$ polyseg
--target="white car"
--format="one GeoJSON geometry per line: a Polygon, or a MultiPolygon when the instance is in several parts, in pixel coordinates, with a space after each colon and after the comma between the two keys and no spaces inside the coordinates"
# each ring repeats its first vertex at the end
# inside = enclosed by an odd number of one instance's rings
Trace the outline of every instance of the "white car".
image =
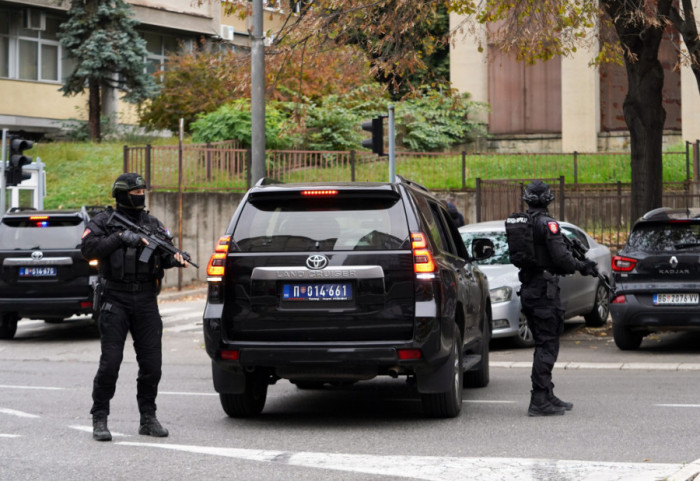
{"type": "MultiPolygon", "coordinates": [[[[518,270],[510,261],[505,232],[505,220],[499,220],[466,225],[458,229],[469,251],[473,238],[490,238],[495,246],[494,255],[478,262],[481,271],[485,273],[489,282],[492,307],[492,338],[501,338],[512,337],[517,346],[526,347],[534,345],[533,338],[525,317],[521,312],[520,298],[517,293],[520,289],[518,270]]],[[[565,318],[570,318],[582,315],[587,326],[598,327],[603,325],[607,322],[609,311],[610,295],[602,282],[597,277],[585,276],[578,273],[560,277],[561,297],[562,305],[566,311],[565,318]]],[[[599,272],[611,285],[611,256],[609,248],[599,243],[578,227],[566,222],[559,222],[563,233],[569,237],[577,238],[588,250],[585,256],[597,262],[599,272]]]]}

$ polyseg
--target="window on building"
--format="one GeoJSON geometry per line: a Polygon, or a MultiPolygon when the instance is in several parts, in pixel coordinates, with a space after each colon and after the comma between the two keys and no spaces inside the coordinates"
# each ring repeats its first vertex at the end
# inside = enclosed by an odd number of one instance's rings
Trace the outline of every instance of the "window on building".
{"type": "Polygon", "coordinates": [[[62,59],[63,53],[57,36],[60,18],[46,14],[42,11],[37,9],[25,9],[21,11],[15,10],[0,10],[0,77],[47,82],[58,82],[62,80],[62,71],[65,63],[62,59]],[[31,20],[25,18],[31,10],[31,20]]]}
{"type": "Polygon", "coordinates": [[[153,74],[159,71],[164,71],[167,58],[170,54],[176,53],[179,49],[179,43],[177,37],[150,32],[146,32],[141,34],[146,42],[146,46],[148,53],[146,61],[146,70],[148,74],[153,74]]]}

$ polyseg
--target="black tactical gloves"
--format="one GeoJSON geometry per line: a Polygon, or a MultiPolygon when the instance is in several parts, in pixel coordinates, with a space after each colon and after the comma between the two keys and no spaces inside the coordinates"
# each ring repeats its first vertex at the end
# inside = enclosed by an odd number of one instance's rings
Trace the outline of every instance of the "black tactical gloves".
{"type": "Polygon", "coordinates": [[[589,275],[595,277],[599,275],[597,268],[597,263],[589,259],[587,259],[581,263],[579,270],[582,275],[589,275]]]}
{"type": "Polygon", "coordinates": [[[121,235],[122,242],[127,246],[132,247],[137,247],[142,242],[140,235],[130,230],[124,230],[121,235]]]}

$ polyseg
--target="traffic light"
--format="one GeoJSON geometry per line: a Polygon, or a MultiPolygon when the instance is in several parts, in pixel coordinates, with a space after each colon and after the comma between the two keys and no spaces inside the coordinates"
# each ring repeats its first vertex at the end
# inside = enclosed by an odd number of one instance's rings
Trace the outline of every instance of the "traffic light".
{"type": "Polygon", "coordinates": [[[362,146],[371,149],[373,153],[383,156],[384,155],[383,120],[383,116],[378,116],[370,121],[362,123],[362,129],[371,132],[372,136],[371,139],[362,140],[362,146]]]}
{"type": "Polygon", "coordinates": [[[6,181],[6,185],[11,186],[15,186],[32,177],[31,174],[23,172],[23,166],[30,164],[32,161],[32,157],[24,154],[24,151],[32,148],[34,142],[17,137],[11,137],[10,142],[10,152],[8,166],[7,170],[5,171],[6,181]]]}

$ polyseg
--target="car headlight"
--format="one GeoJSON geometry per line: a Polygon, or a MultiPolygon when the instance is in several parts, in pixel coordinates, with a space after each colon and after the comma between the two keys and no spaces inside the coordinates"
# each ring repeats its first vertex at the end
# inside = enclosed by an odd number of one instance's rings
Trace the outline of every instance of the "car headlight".
{"type": "Polygon", "coordinates": [[[511,300],[513,293],[513,289],[509,287],[498,287],[500,288],[490,289],[490,298],[492,303],[498,303],[505,302],[511,300]]]}

